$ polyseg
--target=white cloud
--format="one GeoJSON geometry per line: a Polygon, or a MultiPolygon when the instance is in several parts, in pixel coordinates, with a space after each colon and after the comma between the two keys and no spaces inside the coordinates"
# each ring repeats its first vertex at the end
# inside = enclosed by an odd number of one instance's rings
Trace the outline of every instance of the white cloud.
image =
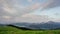
{"type": "MultiPolygon", "coordinates": [[[[9,22],[7,23],[14,22],[44,22],[52,19],[50,18],[48,18],[48,17],[44,15],[40,16],[36,15],[28,15],[28,13],[33,12],[33,11],[38,9],[39,8],[44,7],[42,9],[50,8],[51,7],[60,6],[59,2],[60,0],[50,0],[46,3],[42,4],[41,3],[37,3],[37,2],[32,5],[31,5],[27,7],[22,6],[21,4],[17,4],[18,2],[18,0],[0,0],[0,22],[4,22],[2,23],[6,22],[4,23],[9,22]],[[56,4],[56,5],[55,6],[55,4],[56,4]],[[26,14],[26,15],[25,16],[25,14],[26,14]]],[[[30,2],[32,2],[32,0],[27,0],[30,2]]]]}
{"type": "Polygon", "coordinates": [[[26,14],[28,15],[24,15],[21,17],[16,17],[4,16],[0,19],[3,21],[0,21],[4,23],[5,21],[5,23],[9,22],[7,23],[14,22],[12,23],[21,22],[29,22],[27,23],[32,22],[34,23],[39,22],[46,22],[52,20],[52,18],[47,17],[49,16],[43,15],[34,15],[26,14]]]}
{"type": "MultiPolygon", "coordinates": [[[[0,8],[1,9],[4,11],[0,11],[6,13],[6,16],[8,14],[9,15],[16,16],[20,16],[24,14],[29,13],[33,11],[38,9],[39,8],[43,7],[43,9],[47,7],[45,6],[48,6],[50,2],[50,0],[48,4],[46,3],[44,4],[36,3],[32,5],[25,8],[22,8],[14,6],[15,5],[19,6],[17,3],[18,0],[17,1],[15,0],[0,0],[1,1],[0,5],[2,5],[2,8],[0,8]]],[[[31,1],[32,0],[30,0],[30,1],[31,1]]]]}

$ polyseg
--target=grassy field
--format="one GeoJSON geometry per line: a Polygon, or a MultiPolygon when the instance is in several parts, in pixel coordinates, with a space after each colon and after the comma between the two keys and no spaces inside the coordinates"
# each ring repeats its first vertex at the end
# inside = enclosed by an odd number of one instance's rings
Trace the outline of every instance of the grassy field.
{"type": "Polygon", "coordinates": [[[60,30],[43,30],[45,31],[41,30],[23,30],[19,29],[9,26],[3,26],[5,27],[0,27],[0,34],[60,34],[60,30]]]}

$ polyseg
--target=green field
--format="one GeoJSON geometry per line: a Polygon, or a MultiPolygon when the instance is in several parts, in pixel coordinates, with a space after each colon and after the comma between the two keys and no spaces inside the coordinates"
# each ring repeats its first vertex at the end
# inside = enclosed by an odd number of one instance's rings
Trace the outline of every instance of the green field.
{"type": "Polygon", "coordinates": [[[60,34],[60,30],[23,30],[19,29],[9,26],[3,26],[5,27],[0,27],[0,34],[60,34]]]}

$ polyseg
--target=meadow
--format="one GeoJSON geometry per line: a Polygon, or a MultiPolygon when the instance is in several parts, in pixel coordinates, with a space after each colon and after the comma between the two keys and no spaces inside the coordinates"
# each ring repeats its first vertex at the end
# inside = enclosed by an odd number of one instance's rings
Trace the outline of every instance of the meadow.
{"type": "Polygon", "coordinates": [[[0,26],[0,34],[60,34],[60,30],[22,30],[14,27],[8,26],[2,26],[4,27],[0,26]]]}

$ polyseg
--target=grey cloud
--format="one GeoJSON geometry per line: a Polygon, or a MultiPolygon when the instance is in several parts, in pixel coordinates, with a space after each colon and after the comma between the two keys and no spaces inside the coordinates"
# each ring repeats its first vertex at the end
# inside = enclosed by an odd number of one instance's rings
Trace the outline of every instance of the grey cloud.
{"type": "Polygon", "coordinates": [[[41,6],[43,7],[42,10],[47,9],[48,9],[60,6],[60,0],[49,0],[46,4],[45,2],[45,6],[41,6]]]}
{"type": "Polygon", "coordinates": [[[52,7],[56,7],[60,6],[60,0],[54,0],[53,3],[52,3],[48,6],[52,7]]]}
{"type": "Polygon", "coordinates": [[[13,16],[20,16],[25,14],[28,13],[32,12],[32,11],[37,8],[32,7],[34,8],[33,10],[31,6],[24,8],[23,9],[19,7],[15,7],[15,5],[20,5],[18,6],[22,5],[17,3],[20,3],[18,1],[20,0],[0,0],[1,1],[0,4],[0,8],[1,6],[0,11],[0,15],[4,15],[13,16]]]}
{"type": "Polygon", "coordinates": [[[20,21],[25,22],[36,22],[34,23],[39,22],[46,22],[52,20],[52,18],[51,18],[46,15],[25,15],[27,16],[23,16],[20,21]]]}
{"type": "Polygon", "coordinates": [[[25,15],[27,16],[18,17],[14,17],[8,18],[2,17],[0,18],[1,22],[0,23],[4,22],[3,23],[3,24],[7,24],[20,22],[26,22],[31,23],[29,22],[34,23],[36,23],[37,21],[37,23],[50,21],[54,19],[47,17],[49,16],[43,15],[25,15]]]}
{"type": "Polygon", "coordinates": [[[35,8],[35,4],[31,6],[27,7],[23,9],[20,8],[19,10],[19,7],[14,7],[15,4],[16,6],[16,4],[20,6],[18,3],[18,0],[0,0],[0,22],[19,22],[23,21],[24,22],[43,22],[41,21],[45,22],[44,21],[52,20],[52,19],[45,16],[30,15],[29,17],[25,16],[27,17],[17,17],[31,12],[32,12],[32,11],[37,9],[41,7],[43,7],[43,10],[47,8],[49,8],[47,9],[55,7],[60,6],[60,3],[59,5],[60,1],[60,0],[53,0],[52,4],[51,2],[48,2],[44,4],[42,4],[42,6],[38,4],[37,6],[37,3],[35,8]],[[11,18],[9,19],[4,18],[1,16],[11,16],[11,18]],[[11,12],[11,13],[10,14],[10,12],[11,12]]]}
{"type": "MultiPolygon", "coordinates": [[[[0,2],[0,6],[3,5],[2,7],[4,7],[2,8],[3,11],[3,8],[7,8],[8,9],[9,8],[10,11],[16,11],[15,15],[19,16],[20,15],[28,13],[34,10],[34,9],[37,9],[41,7],[44,7],[42,8],[43,11],[44,9],[49,9],[49,8],[57,7],[57,6],[60,6],[59,2],[60,3],[60,0],[49,0],[48,2],[45,3],[40,5],[39,7],[32,9],[33,6],[32,7],[30,6],[25,8],[22,10],[22,9],[18,9],[18,7],[14,7],[14,5],[18,4],[18,2],[19,0],[0,0],[1,2],[0,2]],[[28,9],[25,9],[28,8],[28,9]],[[7,8],[7,7],[9,7],[7,8]]],[[[11,14],[8,14],[11,15],[11,14]]],[[[14,13],[13,16],[14,16],[14,13]]],[[[1,8],[0,8],[1,9],[1,8]]],[[[5,13],[5,12],[4,12],[5,13]]],[[[7,12],[8,13],[8,12],[7,12]]]]}

